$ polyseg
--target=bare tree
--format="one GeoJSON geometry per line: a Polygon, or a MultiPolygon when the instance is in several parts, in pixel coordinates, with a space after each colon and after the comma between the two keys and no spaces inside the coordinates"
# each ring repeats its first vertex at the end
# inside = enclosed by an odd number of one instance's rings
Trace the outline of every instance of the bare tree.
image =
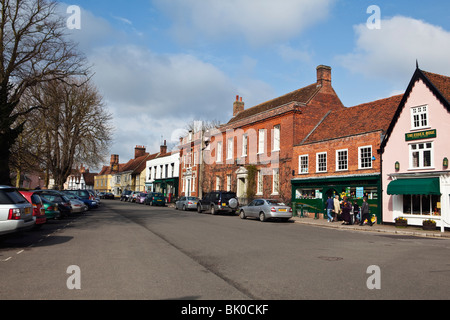
{"type": "Polygon", "coordinates": [[[91,82],[84,79],[72,78],[65,81],[54,80],[32,88],[32,103],[42,106],[33,112],[33,119],[29,121],[36,131],[36,135],[43,141],[40,153],[45,157],[45,164],[54,178],[56,187],[62,189],[63,185],[75,164],[83,164],[89,166],[94,166],[103,162],[112,140],[112,128],[111,123],[112,117],[103,104],[102,98],[97,89],[91,82]]]}
{"type": "Polygon", "coordinates": [[[57,79],[63,79],[71,75],[88,75],[88,69],[85,63],[85,58],[76,49],[76,45],[65,38],[66,27],[64,18],[57,14],[58,2],[46,0],[0,0],[0,130],[0,149],[2,153],[0,160],[0,184],[10,184],[10,170],[8,166],[12,148],[24,127],[24,121],[18,122],[19,117],[30,112],[39,106],[31,105],[26,109],[18,110],[18,105],[22,96],[27,89],[41,83],[57,79]]]}

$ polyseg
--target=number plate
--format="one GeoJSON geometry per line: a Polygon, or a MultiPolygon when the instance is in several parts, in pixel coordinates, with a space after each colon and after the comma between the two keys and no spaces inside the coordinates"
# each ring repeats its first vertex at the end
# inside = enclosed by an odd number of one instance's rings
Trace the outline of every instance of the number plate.
{"type": "Polygon", "coordinates": [[[27,214],[30,214],[31,212],[31,208],[27,207],[26,207],[24,211],[26,215],[27,214]]]}
{"type": "Polygon", "coordinates": [[[287,212],[287,209],[279,209],[279,212],[287,212]]]}

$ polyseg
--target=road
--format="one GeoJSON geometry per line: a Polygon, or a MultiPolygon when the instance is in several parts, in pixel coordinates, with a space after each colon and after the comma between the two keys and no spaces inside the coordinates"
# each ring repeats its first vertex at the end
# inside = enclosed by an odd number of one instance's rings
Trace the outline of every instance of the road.
{"type": "Polygon", "coordinates": [[[363,299],[448,299],[450,295],[450,240],[400,236],[328,229],[288,222],[261,222],[251,219],[242,220],[238,217],[226,214],[214,216],[195,212],[185,212],[166,207],[159,208],[104,199],[101,208],[65,220],[51,221],[40,230],[0,238],[0,299],[72,299],[179,300],[265,300],[340,299],[348,300],[363,299]],[[80,288],[68,288],[76,283],[80,288]]]}

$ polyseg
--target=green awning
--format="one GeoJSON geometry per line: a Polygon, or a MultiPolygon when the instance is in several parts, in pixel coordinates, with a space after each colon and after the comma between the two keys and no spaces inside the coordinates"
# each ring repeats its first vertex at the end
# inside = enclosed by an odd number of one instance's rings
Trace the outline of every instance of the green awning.
{"type": "Polygon", "coordinates": [[[424,178],[420,179],[418,178],[416,179],[398,179],[390,182],[387,189],[387,193],[390,195],[403,195],[407,194],[420,195],[441,195],[439,178],[424,178]]]}

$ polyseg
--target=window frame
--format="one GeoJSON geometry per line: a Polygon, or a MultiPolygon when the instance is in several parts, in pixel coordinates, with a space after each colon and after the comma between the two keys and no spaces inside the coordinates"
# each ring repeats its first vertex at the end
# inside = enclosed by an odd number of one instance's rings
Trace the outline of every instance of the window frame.
{"type": "Polygon", "coordinates": [[[309,172],[309,154],[305,154],[303,155],[299,155],[299,160],[298,174],[308,174],[309,172]],[[302,168],[302,158],[305,158],[306,160],[306,171],[303,171],[302,168]]]}
{"type": "Polygon", "coordinates": [[[365,145],[367,146],[362,146],[358,147],[358,169],[363,170],[369,169],[373,169],[373,159],[372,161],[373,153],[373,146],[371,145],[365,145]],[[362,157],[362,151],[363,149],[367,149],[370,148],[370,157],[368,157],[368,158],[370,162],[370,166],[362,166],[364,162],[362,161],[364,160],[362,157]]]}
{"type": "Polygon", "coordinates": [[[327,172],[328,169],[327,164],[328,159],[327,158],[327,152],[320,152],[316,153],[316,173],[323,173],[327,172]],[[320,161],[320,156],[322,156],[325,155],[325,168],[324,170],[320,170],[320,166],[319,159],[320,161]]]}
{"type": "Polygon", "coordinates": [[[430,128],[429,119],[429,115],[428,111],[429,109],[428,105],[422,105],[420,106],[411,107],[410,109],[411,123],[411,130],[420,130],[428,128],[430,128]],[[416,125],[416,123],[415,116],[418,116],[417,123],[418,121],[418,125],[416,125]],[[422,122],[426,122],[425,124],[422,122]],[[425,117],[422,116],[425,115],[425,117]]]}
{"type": "Polygon", "coordinates": [[[349,165],[348,149],[338,149],[340,150],[336,150],[336,164],[335,162],[336,167],[336,171],[348,171],[349,165]],[[340,168],[341,161],[340,158],[340,153],[342,153],[345,152],[345,168],[340,168]]]}
{"type": "Polygon", "coordinates": [[[409,152],[409,170],[432,169],[434,169],[434,146],[433,141],[422,141],[420,142],[416,142],[408,144],[409,152]],[[430,153],[430,165],[428,166],[424,166],[424,159],[425,159],[424,155],[428,150],[430,153]],[[418,161],[418,166],[414,168],[414,159],[413,155],[414,153],[418,153],[419,154],[418,161]],[[420,149],[418,145],[424,145],[424,148],[420,149]],[[413,149],[413,145],[418,147],[417,149],[413,149]],[[427,147],[427,143],[431,145],[431,147],[427,147]]]}

